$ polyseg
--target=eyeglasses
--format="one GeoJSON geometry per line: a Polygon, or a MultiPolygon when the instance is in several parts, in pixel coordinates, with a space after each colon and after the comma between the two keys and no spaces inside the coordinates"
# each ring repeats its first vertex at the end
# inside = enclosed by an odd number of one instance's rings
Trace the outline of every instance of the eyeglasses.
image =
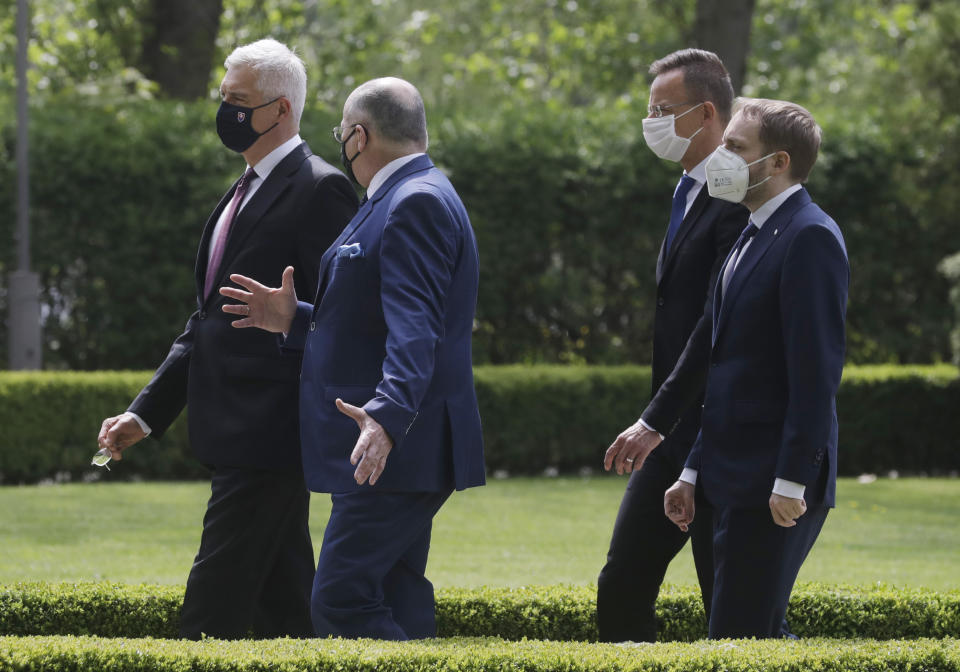
{"type": "Polygon", "coordinates": [[[344,126],[338,125],[332,129],[333,137],[339,144],[343,144],[355,131],[356,127],[359,126],[366,132],[366,128],[361,125],[363,124],[348,124],[344,126]],[[351,131],[346,136],[346,138],[343,137],[347,131],[351,131]]]}
{"type": "Polygon", "coordinates": [[[656,118],[662,117],[668,111],[676,107],[687,105],[699,104],[699,101],[689,101],[665,105],[654,105],[648,107],[648,116],[656,118]]]}
{"type": "Polygon", "coordinates": [[[101,448],[93,457],[91,461],[91,465],[101,467],[105,467],[109,472],[110,470],[108,464],[111,460],[111,452],[106,448],[101,448]]]}

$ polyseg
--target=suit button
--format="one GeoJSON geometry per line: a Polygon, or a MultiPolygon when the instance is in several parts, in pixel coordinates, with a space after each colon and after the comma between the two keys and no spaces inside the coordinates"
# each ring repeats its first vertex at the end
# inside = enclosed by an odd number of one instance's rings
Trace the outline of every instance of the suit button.
{"type": "Polygon", "coordinates": [[[199,314],[199,319],[201,319],[202,320],[206,318],[206,313],[205,311],[201,311],[199,314]]]}
{"type": "Polygon", "coordinates": [[[661,307],[664,306],[665,302],[663,298],[664,297],[658,297],[657,301],[657,305],[661,307]]]}
{"type": "Polygon", "coordinates": [[[316,329],[316,322],[314,321],[313,320],[310,324],[310,331],[315,331],[316,329]]]}

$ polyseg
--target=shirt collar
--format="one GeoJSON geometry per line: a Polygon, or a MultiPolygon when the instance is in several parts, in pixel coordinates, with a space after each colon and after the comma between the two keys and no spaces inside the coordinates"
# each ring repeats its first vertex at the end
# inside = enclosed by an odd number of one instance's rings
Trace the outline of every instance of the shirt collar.
{"type": "Polygon", "coordinates": [[[750,221],[759,229],[792,194],[798,191],[803,187],[798,183],[789,187],[772,198],[767,201],[751,214],[750,221]]]}
{"type": "Polygon", "coordinates": [[[686,175],[695,180],[698,186],[703,186],[706,182],[706,171],[705,166],[712,154],[709,154],[689,172],[685,171],[686,175]]]}
{"type": "Polygon", "coordinates": [[[414,159],[425,154],[424,152],[420,152],[406,155],[393,160],[381,168],[373,177],[367,189],[366,193],[367,199],[372,198],[375,193],[387,180],[387,179],[399,169],[414,159]]]}
{"type": "Polygon", "coordinates": [[[272,171],[286,156],[303,142],[299,134],[295,134],[293,137],[286,141],[262,158],[252,169],[259,178],[266,180],[269,175],[272,171]]]}

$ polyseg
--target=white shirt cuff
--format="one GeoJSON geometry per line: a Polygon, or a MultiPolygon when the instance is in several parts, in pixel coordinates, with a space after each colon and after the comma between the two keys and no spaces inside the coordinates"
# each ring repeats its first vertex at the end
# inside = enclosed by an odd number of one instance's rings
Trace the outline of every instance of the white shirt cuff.
{"type": "Polygon", "coordinates": [[[138,424],[144,432],[148,436],[152,431],[150,427],[140,416],[133,412],[127,411],[133,418],[138,424]]]}
{"type": "Polygon", "coordinates": [[[679,476],[678,480],[685,482],[691,485],[695,486],[697,481],[698,475],[698,470],[689,468],[684,468],[679,476]]]}
{"type": "Polygon", "coordinates": [[[803,499],[805,489],[805,485],[776,477],[772,492],[781,496],[794,499],[803,499]]]}
{"type": "Polygon", "coordinates": [[[641,418],[638,421],[640,425],[650,431],[656,432],[662,441],[665,439],[664,435],[654,428],[652,427],[641,418]]]}

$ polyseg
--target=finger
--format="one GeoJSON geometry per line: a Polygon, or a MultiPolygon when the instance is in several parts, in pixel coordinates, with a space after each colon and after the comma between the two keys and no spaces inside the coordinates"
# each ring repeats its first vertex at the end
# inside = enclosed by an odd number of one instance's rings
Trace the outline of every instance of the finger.
{"type": "Polygon", "coordinates": [[[382,456],[379,460],[376,461],[373,471],[370,476],[369,481],[371,486],[375,484],[384,470],[386,462],[386,456],[382,456]]]}
{"type": "MultiPolygon", "coordinates": [[[[374,471],[378,462],[377,458],[371,455],[369,451],[365,453],[356,468],[354,477],[356,482],[361,485],[369,479],[374,471]]],[[[373,483],[371,480],[371,486],[373,483]]]]}
{"type": "Polygon", "coordinates": [[[336,406],[339,411],[355,420],[362,428],[365,412],[360,408],[344,402],[339,397],[335,401],[336,406]]]}
{"type": "Polygon", "coordinates": [[[370,443],[369,435],[362,432],[350,456],[350,463],[355,466],[362,461],[362,459],[368,450],[370,443]]]}
{"type": "Polygon", "coordinates": [[[609,471],[613,465],[614,459],[619,450],[619,438],[612,443],[605,452],[603,463],[605,471],[609,471]]]}
{"type": "Polygon", "coordinates": [[[237,328],[255,327],[256,326],[255,322],[252,318],[249,317],[241,319],[231,321],[231,326],[237,328]]]}
{"type": "Polygon", "coordinates": [[[105,447],[105,441],[109,430],[117,421],[116,416],[111,418],[108,418],[103,421],[98,435],[98,444],[101,448],[105,447]]]}
{"type": "Polygon", "coordinates": [[[294,284],[294,266],[287,266],[283,271],[281,283],[281,289],[286,293],[295,293],[294,284]]]}
{"type": "Polygon", "coordinates": [[[224,296],[248,303],[254,296],[254,294],[250,292],[246,292],[232,287],[225,286],[218,289],[219,293],[224,296]]]}
{"type": "Polygon", "coordinates": [[[249,313],[250,306],[244,302],[239,304],[222,304],[222,311],[226,313],[247,316],[249,313]]]}
{"type": "Polygon", "coordinates": [[[251,292],[263,291],[268,289],[266,286],[251,278],[238,274],[231,274],[229,277],[230,281],[243,287],[251,292]]]}

